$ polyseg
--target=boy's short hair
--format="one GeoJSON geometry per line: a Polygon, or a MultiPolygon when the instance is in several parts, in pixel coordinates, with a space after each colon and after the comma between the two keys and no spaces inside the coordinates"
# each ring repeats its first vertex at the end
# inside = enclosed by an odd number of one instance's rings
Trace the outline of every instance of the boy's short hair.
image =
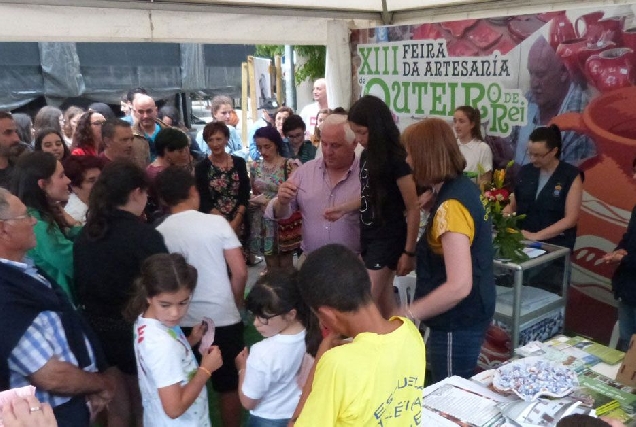
{"type": "Polygon", "coordinates": [[[190,188],[195,185],[195,179],[190,172],[183,168],[178,166],[170,166],[159,173],[155,179],[154,186],[158,196],[168,207],[176,206],[179,203],[189,199],[190,195],[190,188]]]}
{"type": "Polygon", "coordinates": [[[372,301],[371,292],[371,281],[364,265],[357,255],[345,246],[338,244],[328,244],[309,254],[298,274],[298,286],[305,303],[315,310],[322,306],[330,307],[342,312],[353,312],[366,305],[372,301]]]}

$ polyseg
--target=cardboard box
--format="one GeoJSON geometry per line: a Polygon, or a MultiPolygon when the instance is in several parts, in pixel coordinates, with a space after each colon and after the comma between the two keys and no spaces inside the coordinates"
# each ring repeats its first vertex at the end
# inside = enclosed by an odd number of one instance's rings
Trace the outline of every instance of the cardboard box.
{"type": "Polygon", "coordinates": [[[636,335],[632,335],[628,349],[625,355],[616,377],[616,380],[623,384],[634,387],[636,387],[636,335]]]}

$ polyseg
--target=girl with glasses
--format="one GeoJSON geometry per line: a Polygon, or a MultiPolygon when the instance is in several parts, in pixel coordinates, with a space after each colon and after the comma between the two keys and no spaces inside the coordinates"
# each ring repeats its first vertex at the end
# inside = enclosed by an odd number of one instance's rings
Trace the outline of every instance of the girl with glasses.
{"type": "Polygon", "coordinates": [[[239,374],[239,397],[244,407],[251,412],[247,427],[286,427],[298,403],[306,377],[304,374],[313,363],[313,358],[306,353],[315,355],[321,338],[317,320],[302,300],[297,287],[295,271],[272,271],[259,278],[246,300],[246,307],[255,316],[254,327],[266,338],[252,347],[250,353],[246,348],[237,356],[235,361],[239,374]]]}

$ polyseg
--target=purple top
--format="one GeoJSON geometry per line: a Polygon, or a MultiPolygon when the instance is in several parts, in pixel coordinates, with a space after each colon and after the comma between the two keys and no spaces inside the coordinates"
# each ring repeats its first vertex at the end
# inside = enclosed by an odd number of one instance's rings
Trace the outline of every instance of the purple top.
{"type": "MultiPolygon", "coordinates": [[[[303,238],[301,246],[304,252],[309,253],[327,244],[334,243],[342,244],[358,254],[360,253],[360,236],[359,211],[357,210],[345,215],[335,222],[328,221],[324,217],[325,210],[329,207],[337,206],[360,197],[359,158],[356,156],[345,177],[333,186],[330,181],[322,158],[312,160],[299,167],[288,179],[298,187],[296,199],[291,201],[288,212],[284,212],[283,218],[289,217],[296,209],[300,209],[303,219],[303,238]]],[[[273,209],[274,197],[267,206],[265,213],[266,218],[275,219],[273,209]]]]}

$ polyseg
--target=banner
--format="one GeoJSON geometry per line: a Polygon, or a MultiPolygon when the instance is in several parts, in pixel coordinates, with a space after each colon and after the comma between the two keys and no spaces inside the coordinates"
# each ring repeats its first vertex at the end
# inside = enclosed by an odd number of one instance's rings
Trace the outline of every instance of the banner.
{"type": "Polygon", "coordinates": [[[577,289],[595,299],[615,305],[610,285],[615,266],[599,261],[605,253],[613,250],[625,231],[636,200],[636,182],[633,178],[633,162],[636,157],[636,58],[636,24],[633,4],[537,14],[365,29],[352,32],[351,43],[354,100],[368,92],[382,98],[392,110],[401,129],[425,117],[439,117],[451,122],[455,109],[464,104],[480,109],[484,138],[492,149],[495,169],[503,167],[512,159],[518,167],[529,162],[526,150],[529,135],[537,127],[555,123],[561,128],[563,141],[562,159],[579,167],[585,173],[582,209],[578,220],[577,241],[573,256],[572,282],[577,289]]]}

